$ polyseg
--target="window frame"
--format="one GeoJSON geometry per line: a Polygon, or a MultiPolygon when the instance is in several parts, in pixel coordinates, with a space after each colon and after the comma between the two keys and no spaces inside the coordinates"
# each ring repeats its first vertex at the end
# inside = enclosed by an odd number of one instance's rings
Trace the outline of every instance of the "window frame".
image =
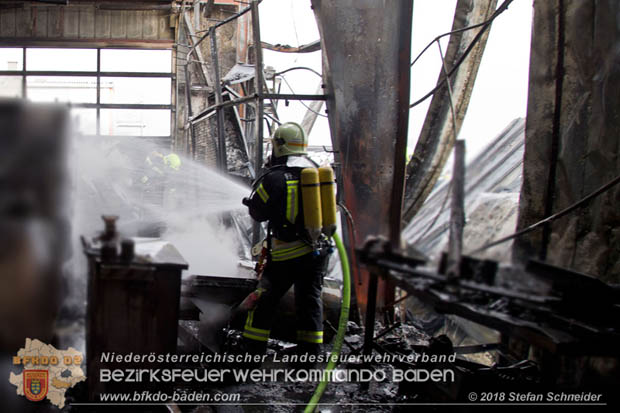
{"type": "MultiPolygon", "coordinates": [[[[127,50],[170,50],[172,55],[170,66],[170,72],[101,72],[101,50],[114,48],[90,47],[86,45],[79,47],[60,47],[64,49],[85,49],[96,50],[97,65],[95,71],[66,71],[44,70],[27,70],[27,49],[59,48],[51,45],[47,47],[34,47],[24,46],[20,47],[10,46],[5,46],[1,48],[22,48],[23,61],[21,70],[0,70],[0,76],[21,76],[22,85],[22,99],[27,99],[27,77],[32,76],[55,76],[96,77],[96,103],[66,103],[71,108],[77,108],[96,109],[96,136],[102,136],[101,131],[101,109],[159,109],[169,110],[171,117],[169,134],[162,136],[140,136],[138,137],[160,140],[167,139],[171,141],[174,131],[175,105],[175,77],[173,71],[174,50],[165,47],[153,49],[134,48],[128,47],[116,48],[127,50]],[[150,78],[171,78],[171,95],[170,104],[123,104],[101,103],[101,77],[150,78]]],[[[116,137],[126,137],[119,135],[104,135],[116,137]]]]}

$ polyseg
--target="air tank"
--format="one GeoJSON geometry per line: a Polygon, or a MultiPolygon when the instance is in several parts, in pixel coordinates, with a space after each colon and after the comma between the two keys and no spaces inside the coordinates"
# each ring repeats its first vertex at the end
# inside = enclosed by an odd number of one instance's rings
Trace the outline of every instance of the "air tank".
{"type": "Polygon", "coordinates": [[[321,233],[322,227],[321,198],[320,192],[319,173],[316,168],[304,168],[301,173],[301,186],[303,203],[304,217],[304,224],[310,238],[313,242],[317,241],[321,233]]]}
{"type": "Polygon", "coordinates": [[[330,237],[335,233],[337,226],[336,199],[335,196],[335,186],[334,173],[332,168],[328,166],[325,166],[318,169],[320,185],[321,206],[322,218],[322,231],[326,236],[330,237]]]}

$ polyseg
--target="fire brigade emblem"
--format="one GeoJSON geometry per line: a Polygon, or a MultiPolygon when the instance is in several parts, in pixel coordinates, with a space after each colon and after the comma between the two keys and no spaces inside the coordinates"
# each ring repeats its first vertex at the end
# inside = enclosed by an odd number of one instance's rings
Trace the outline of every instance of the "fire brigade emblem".
{"type": "Polygon", "coordinates": [[[31,401],[40,401],[44,399],[48,392],[48,370],[23,370],[23,387],[26,398],[31,401]]]}

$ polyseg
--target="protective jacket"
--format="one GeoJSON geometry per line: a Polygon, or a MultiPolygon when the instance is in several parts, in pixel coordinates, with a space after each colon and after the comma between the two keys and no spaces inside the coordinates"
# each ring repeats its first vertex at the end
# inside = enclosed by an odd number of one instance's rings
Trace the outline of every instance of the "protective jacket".
{"type": "Polygon", "coordinates": [[[248,202],[249,212],[252,218],[260,222],[268,221],[271,234],[271,247],[265,269],[256,291],[260,295],[256,307],[248,313],[243,335],[251,350],[259,353],[265,350],[274,316],[281,297],[294,285],[297,325],[297,340],[302,351],[315,353],[319,351],[323,338],[323,329],[321,292],[328,259],[325,254],[314,254],[311,245],[305,240],[303,220],[303,206],[301,200],[299,181],[302,168],[317,166],[313,162],[301,156],[284,157],[255,183],[255,191],[248,202]]]}
{"type": "Polygon", "coordinates": [[[255,183],[255,192],[248,202],[249,212],[252,218],[260,222],[269,221],[271,257],[273,261],[283,261],[301,256],[312,252],[312,248],[306,239],[303,218],[303,204],[301,200],[299,183],[301,171],[307,167],[316,167],[315,163],[306,157],[294,156],[282,159],[281,163],[273,166],[255,183]]]}

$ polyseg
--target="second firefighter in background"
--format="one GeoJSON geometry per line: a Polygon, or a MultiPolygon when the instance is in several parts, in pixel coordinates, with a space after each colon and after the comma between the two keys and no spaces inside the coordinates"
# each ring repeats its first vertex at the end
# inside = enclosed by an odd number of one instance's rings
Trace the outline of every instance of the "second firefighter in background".
{"type": "Polygon", "coordinates": [[[301,126],[295,123],[285,123],[276,129],[272,137],[273,149],[267,171],[254,182],[254,191],[249,199],[244,199],[244,204],[248,206],[251,217],[260,222],[268,221],[267,249],[268,253],[264,271],[255,292],[258,296],[257,304],[248,314],[243,333],[245,347],[249,352],[261,354],[265,352],[272,325],[280,299],[294,285],[298,349],[299,353],[319,354],[323,340],[323,325],[321,291],[331,249],[325,237],[310,236],[304,224],[304,203],[302,199],[301,177],[302,171],[311,169],[316,171],[317,164],[307,157],[307,137],[301,126]]]}

